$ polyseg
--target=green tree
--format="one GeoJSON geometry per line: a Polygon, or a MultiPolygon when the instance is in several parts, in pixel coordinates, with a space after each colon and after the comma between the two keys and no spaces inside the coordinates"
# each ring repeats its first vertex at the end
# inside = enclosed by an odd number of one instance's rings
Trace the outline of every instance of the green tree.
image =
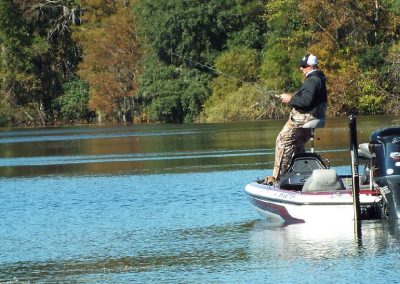
{"type": "Polygon", "coordinates": [[[198,70],[185,67],[178,67],[161,62],[158,58],[149,56],[143,59],[146,63],[143,69],[139,82],[139,100],[142,107],[141,111],[143,116],[141,120],[168,122],[188,122],[196,120],[202,109],[202,104],[209,95],[210,91],[207,86],[211,76],[198,70]]]}
{"type": "Polygon", "coordinates": [[[392,114],[396,114],[400,113],[400,42],[392,45],[388,50],[387,56],[385,58],[385,64],[382,70],[382,75],[384,83],[385,81],[384,90],[386,91],[387,103],[385,109],[386,112],[392,114]]]}
{"type": "Polygon", "coordinates": [[[146,57],[139,89],[140,96],[153,120],[158,118],[162,121],[193,121],[201,112],[204,103],[211,93],[209,85],[210,77],[219,75],[212,67],[216,58],[220,52],[229,48],[253,48],[260,47],[263,43],[263,27],[260,15],[262,11],[259,1],[210,0],[200,2],[193,0],[179,0],[169,1],[141,0],[135,10],[138,16],[138,21],[142,35],[148,45],[146,57]],[[158,78],[154,79],[156,73],[158,78]]]}
{"type": "Polygon", "coordinates": [[[382,2],[383,6],[388,8],[389,9],[394,13],[397,15],[400,15],[400,2],[397,0],[382,0],[382,2]]]}
{"type": "Polygon", "coordinates": [[[25,119],[29,123],[46,125],[50,121],[52,121],[56,112],[54,108],[54,102],[57,96],[61,95],[62,91],[61,84],[73,76],[79,57],[79,52],[71,39],[69,27],[72,23],[75,13],[73,1],[40,1],[36,0],[28,2],[17,0],[13,1],[1,1],[0,18],[1,50],[2,66],[1,71],[3,75],[2,94],[3,102],[15,109],[20,110],[25,118],[14,113],[11,120],[16,120],[23,124],[25,119]]]}
{"type": "Polygon", "coordinates": [[[256,46],[262,44],[261,27],[254,26],[255,21],[261,22],[258,14],[261,13],[259,1],[213,0],[201,1],[187,0],[160,1],[156,0],[141,0],[136,9],[141,30],[154,51],[161,60],[178,65],[184,61],[184,56],[188,57],[203,64],[212,65],[216,54],[227,47],[228,38],[232,45],[256,46]],[[245,25],[255,29],[244,31],[245,25]],[[244,38],[245,35],[256,35],[251,38],[244,38]]]}
{"type": "MultiPolygon", "coordinates": [[[[26,105],[30,100],[29,96],[31,92],[37,89],[38,81],[34,73],[35,69],[32,60],[32,53],[29,48],[33,45],[33,38],[30,37],[24,20],[18,6],[11,1],[0,1],[0,43],[1,47],[0,54],[0,74],[2,79],[0,83],[1,89],[1,98],[2,112],[1,114],[3,123],[12,122],[15,118],[8,109],[14,109],[26,105]]],[[[31,115],[27,114],[28,118],[31,115]]]]}
{"type": "Polygon", "coordinates": [[[301,13],[299,13],[299,1],[295,0],[285,1],[271,1],[266,4],[265,9],[265,19],[268,29],[266,33],[266,40],[263,59],[261,67],[261,80],[267,89],[277,91],[294,91],[299,85],[302,79],[298,71],[298,61],[305,53],[312,38],[312,33],[304,25],[304,20],[301,13]]]}
{"type": "Polygon", "coordinates": [[[211,97],[206,101],[202,115],[202,120],[209,121],[251,120],[282,117],[284,110],[281,103],[274,99],[274,92],[265,90],[269,90],[258,81],[260,63],[259,52],[254,49],[242,49],[236,48],[224,52],[216,59],[215,68],[220,71],[219,76],[213,79],[211,84],[213,92],[211,97]]]}

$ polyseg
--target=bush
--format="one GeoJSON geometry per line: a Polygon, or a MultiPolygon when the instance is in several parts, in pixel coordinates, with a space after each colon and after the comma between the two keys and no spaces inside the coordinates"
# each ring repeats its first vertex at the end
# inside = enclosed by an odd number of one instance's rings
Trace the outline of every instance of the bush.
{"type": "Polygon", "coordinates": [[[382,88],[380,88],[380,80],[378,71],[374,70],[370,70],[361,74],[356,85],[358,89],[359,98],[358,101],[358,106],[360,114],[371,115],[381,114],[384,112],[383,108],[386,97],[382,88]]]}
{"type": "Polygon", "coordinates": [[[149,108],[149,115],[150,121],[173,122],[182,122],[181,110],[180,99],[178,95],[174,96],[168,95],[170,96],[161,97],[154,99],[152,103],[149,108]]]}
{"type": "Polygon", "coordinates": [[[383,102],[385,101],[385,97],[384,96],[364,95],[366,96],[361,96],[359,99],[359,110],[361,114],[375,115],[384,113],[383,112],[383,102]]]}
{"type": "Polygon", "coordinates": [[[88,121],[90,118],[90,111],[88,107],[89,95],[89,87],[88,83],[79,79],[75,79],[69,82],[68,82],[63,85],[64,94],[56,99],[56,103],[60,110],[61,115],[64,120],[69,121],[81,121],[83,120],[88,121]]]}
{"type": "Polygon", "coordinates": [[[273,97],[274,93],[264,91],[260,85],[254,84],[244,84],[242,87],[235,91],[230,92],[221,100],[216,100],[219,102],[217,103],[209,101],[202,115],[201,120],[210,122],[221,121],[257,120],[262,119],[272,119],[287,117],[287,108],[278,100],[273,97]]]}

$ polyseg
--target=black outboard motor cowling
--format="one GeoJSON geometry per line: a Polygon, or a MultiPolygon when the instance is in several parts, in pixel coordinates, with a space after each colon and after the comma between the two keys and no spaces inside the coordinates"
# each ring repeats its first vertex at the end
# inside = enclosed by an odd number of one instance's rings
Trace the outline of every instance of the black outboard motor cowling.
{"type": "Polygon", "coordinates": [[[400,128],[396,127],[391,127],[389,128],[383,128],[372,133],[369,148],[370,152],[375,154],[373,163],[374,171],[373,170],[374,181],[378,184],[386,202],[387,202],[386,206],[388,210],[387,214],[389,219],[396,219],[400,218],[400,128]]]}

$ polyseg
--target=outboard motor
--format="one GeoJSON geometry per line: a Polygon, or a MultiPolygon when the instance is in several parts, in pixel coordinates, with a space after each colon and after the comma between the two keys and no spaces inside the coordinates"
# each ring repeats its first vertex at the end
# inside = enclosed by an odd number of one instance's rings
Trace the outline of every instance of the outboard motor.
{"type": "Polygon", "coordinates": [[[388,212],[382,212],[390,219],[396,219],[400,218],[400,128],[394,127],[381,129],[374,132],[371,135],[369,146],[369,151],[373,154],[375,154],[372,161],[373,171],[373,180],[378,185],[386,203],[384,210],[388,212]]]}

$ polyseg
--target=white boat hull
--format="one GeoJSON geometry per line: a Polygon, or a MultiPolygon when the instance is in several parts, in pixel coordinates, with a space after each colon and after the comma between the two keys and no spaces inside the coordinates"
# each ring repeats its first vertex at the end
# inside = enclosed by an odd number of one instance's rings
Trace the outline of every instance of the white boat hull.
{"type": "MultiPolygon", "coordinates": [[[[351,189],[332,192],[303,192],[284,190],[277,187],[260,184],[256,182],[252,182],[245,187],[245,191],[252,204],[260,215],[264,218],[272,221],[288,223],[331,222],[342,222],[354,219],[353,198],[351,189]]],[[[372,206],[380,201],[381,197],[368,190],[363,190],[360,195],[360,200],[361,206],[372,206]]]]}

